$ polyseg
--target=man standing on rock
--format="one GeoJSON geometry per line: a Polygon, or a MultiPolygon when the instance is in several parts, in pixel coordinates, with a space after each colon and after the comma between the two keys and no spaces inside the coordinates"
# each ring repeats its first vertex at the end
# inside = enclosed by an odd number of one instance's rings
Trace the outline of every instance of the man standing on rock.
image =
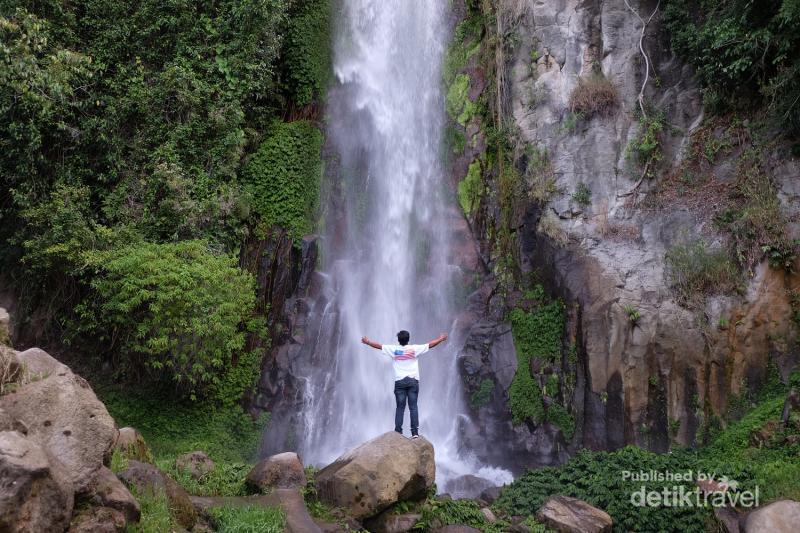
{"type": "Polygon", "coordinates": [[[379,350],[392,359],[395,376],[394,394],[396,399],[395,426],[395,431],[401,434],[406,402],[409,406],[412,439],[418,439],[418,426],[419,422],[417,402],[419,390],[419,376],[418,357],[446,340],[448,336],[444,333],[437,338],[426,344],[416,345],[409,345],[410,335],[408,331],[403,330],[397,333],[398,345],[382,344],[371,341],[365,336],[361,338],[362,343],[379,350]]]}

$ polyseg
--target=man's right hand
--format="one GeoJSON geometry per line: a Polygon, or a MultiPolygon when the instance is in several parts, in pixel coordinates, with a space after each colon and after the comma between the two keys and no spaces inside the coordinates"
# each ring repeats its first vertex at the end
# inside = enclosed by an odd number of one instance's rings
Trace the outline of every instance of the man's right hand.
{"type": "Polygon", "coordinates": [[[361,341],[364,344],[369,344],[369,340],[366,336],[362,336],[361,341]]]}

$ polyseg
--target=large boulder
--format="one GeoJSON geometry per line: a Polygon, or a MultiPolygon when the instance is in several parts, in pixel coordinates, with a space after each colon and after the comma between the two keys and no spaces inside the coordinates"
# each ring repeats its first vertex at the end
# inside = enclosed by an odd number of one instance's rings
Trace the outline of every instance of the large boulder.
{"type": "Polygon", "coordinates": [[[205,452],[201,451],[194,451],[182,455],[176,458],[175,465],[176,469],[186,473],[195,479],[199,479],[205,476],[214,470],[215,464],[205,452]]]}
{"type": "Polygon", "coordinates": [[[197,521],[197,513],[188,493],[172,479],[153,465],[131,460],[127,469],[116,474],[126,486],[133,489],[138,493],[152,492],[151,493],[163,492],[168,500],[171,513],[178,523],[186,529],[191,529],[197,521]]]}
{"type": "Polygon", "coordinates": [[[561,533],[607,533],[612,530],[613,522],[610,516],[605,512],[592,506],[584,501],[570,497],[558,495],[549,498],[538,511],[536,517],[539,522],[543,523],[549,528],[561,533]]]}
{"type": "Polygon", "coordinates": [[[85,494],[90,488],[91,482],[110,453],[117,436],[114,420],[84,379],[72,373],[68,367],[62,364],[37,347],[16,354],[18,360],[28,373],[28,381],[9,394],[0,397],[0,407],[13,419],[21,421],[27,429],[28,438],[51,453],[65,468],[76,492],[85,494]]]}
{"type": "Polygon", "coordinates": [[[0,435],[0,531],[6,532],[63,531],[69,524],[74,502],[73,486],[65,469],[41,447],[17,431],[2,431],[0,435]]]}
{"type": "Polygon", "coordinates": [[[93,485],[93,500],[100,506],[115,509],[123,513],[124,517],[127,522],[138,522],[140,518],[141,513],[139,504],[130,492],[111,470],[103,466],[98,472],[93,485]]]}
{"type": "Polygon", "coordinates": [[[300,488],[305,487],[307,480],[302,463],[298,455],[292,452],[286,452],[268,457],[257,464],[248,474],[246,478],[247,485],[262,492],[267,492],[273,488],[300,488]]]}
{"type": "Polygon", "coordinates": [[[745,533],[761,533],[765,532],[776,533],[792,533],[797,531],[800,526],[800,503],[792,500],[780,500],[755,510],[748,514],[744,529],[745,533]]]}
{"type": "Polygon", "coordinates": [[[432,444],[424,438],[410,440],[393,431],[375,438],[344,454],[317,474],[316,483],[320,499],[333,506],[346,508],[354,518],[361,519],[374,516],[395,502],[422,498],[435,482],[434,450],[432,444]]]}

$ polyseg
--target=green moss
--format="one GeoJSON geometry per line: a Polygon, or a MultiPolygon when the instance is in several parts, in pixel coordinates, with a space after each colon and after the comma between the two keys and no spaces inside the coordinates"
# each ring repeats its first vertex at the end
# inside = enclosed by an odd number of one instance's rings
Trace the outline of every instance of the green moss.
{"type": "Polygon", "coordinates": [[[484,191],[484,187],[481,174],[481,166],[479,161],[475,160],[469,166],[467,174],[465,178],[458,183],[458,197],[459,203],[465,215],[470,216],[478,206],[484,191]]]}
{"type": "Polygon", "coordinates": [[[446,55],[443,67],[443,78],[446,86],[450,86],[454,81],[459,72],[465,68],[470,58],[479,52],[481,44],[480,38],[483,22],[483,20],[479,14],[474,14],[460,23],[455,30],[453,38],[446,55]]]}
{"type": "Polygon", "coordinates": [[[558,427],[562,432],[567,441],[571,440],[574,434],[575,428],[575,424],[574,417],[561,405],[555,402],[548,406],[546,414],[546,420],[558,427]]]}
{"type": "Polygon", "coordinates": [[[318,201],[322,164],[320,153],[322,144],[322,133],[310,121],[297,121],[289,123],[278,123],[247,166],[242,178],[253,198],[254,210],[265,222],[283,227],[296,239],[312,231],[312,216],[318,201]]]}
{"type": "Polygon", "coordinates": [[[564,307],[562,301],[554,301],[547,304],[542,304],[537,308],[529,312],[519,309],[513,309],[509,316],[518,360],[518,367],[509,390],[509,405],[514,425],[530,419],[537,423],[544,419],[544,411],[541,386],[531,374],[531,362],[534,357],[547,362],[556,362],[561,352],[561,342],[564,325],[564,307]]]}
{"type": "Polygon", "coordinates": [[[477,105],[469,99],[468,93],[469,91],[470,77],[465,74],[458,74],[448,88],[446,99],[446,108],[447,112],[452,119],[462,126],[466,126],[467,122],[475,115],[477,109],[477,105]]]}
{"type": "Polygon", "coordinates": [[[489,379],[483,379],[480,384],[478,390],[473,393],[470,399],[470,402],[473,408],[477,409],[485,406],[490,402],[491,394],[495,384],[493,380],[489,379]]]}

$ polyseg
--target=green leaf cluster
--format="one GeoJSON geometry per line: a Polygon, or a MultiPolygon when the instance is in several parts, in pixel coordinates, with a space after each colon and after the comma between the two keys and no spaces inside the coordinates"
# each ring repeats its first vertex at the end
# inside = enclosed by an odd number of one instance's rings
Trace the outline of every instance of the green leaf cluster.
{"type": "Polygon", "coordinates": [[[720,111],[734,107],[752,109],[754,102],[767,106],[781,123],[796,133],[800,127],[800,6],[796,0],[770,0],[755,2],[748,0],[670,0],[666,5],[664,14],[674,50],[692,64],[705,88],[705,101],[714,110],[720,111]]]}
{"type": "Polygon", "coordinates": [[[552,363],[558,361],[562,348],[562,338],[565,320],[563,302],[556,300],[549,303],[540,303],[535,309],[528,311],[519,308],[513,309],[509,315],[518,362],[518,367],[509,389],[509,403],[513,424],[519,424],[531,419],[535,424],[545,420],[542,390],[537,378],[532,374],[532,360],[538,359],[545,363],[552,363]]]}
{"type": "Polygon", "coordinates": [[[253,210],[269,225],[275,224],[287,229],[294,238],[298,239],[311,231],[313,212],[316,206],[322,170],[320,154],[322,142],[322,133],[308,121],[296,121],[289,123],[276,123],[243,172],[243,181],[252,198],[253,210]]]}
{"type": "Polygon", "coordinates": [[[331,66],[330,61],[330,24],[331,8],[329,0],[307,0],[302,2],[297,2],[291,13],[284,41],[282,56],[286,71],[286,82],[294,104],[299,107],[306,106],[321,97],[330,77],[331,66]]]}
{"type": "Polygon", "coordinates": [[[182,241],[177,243],[156,244],[144,242],[89,255],[98,272],[90,284],[95,295],[78,306],[79,321],[77,328],[80,333],[92,335],[125,358],[124,370],[131,373],[144,371],[173,383],[176,388],[193,398],[214,396],[222,402],[235,401],[253,384],[258,361],[253,355],[243,355],[247,333],[261,333],[263,321],[255,317],[255,282],[252,276],[239,269],[237,258],[231,255],[212,253],[203,241],[182,241]],[[235,378],[232,386],[225,383],[231,372],[235,378]],[[234,370],[239,362],[243,368],[234,370]]]}

